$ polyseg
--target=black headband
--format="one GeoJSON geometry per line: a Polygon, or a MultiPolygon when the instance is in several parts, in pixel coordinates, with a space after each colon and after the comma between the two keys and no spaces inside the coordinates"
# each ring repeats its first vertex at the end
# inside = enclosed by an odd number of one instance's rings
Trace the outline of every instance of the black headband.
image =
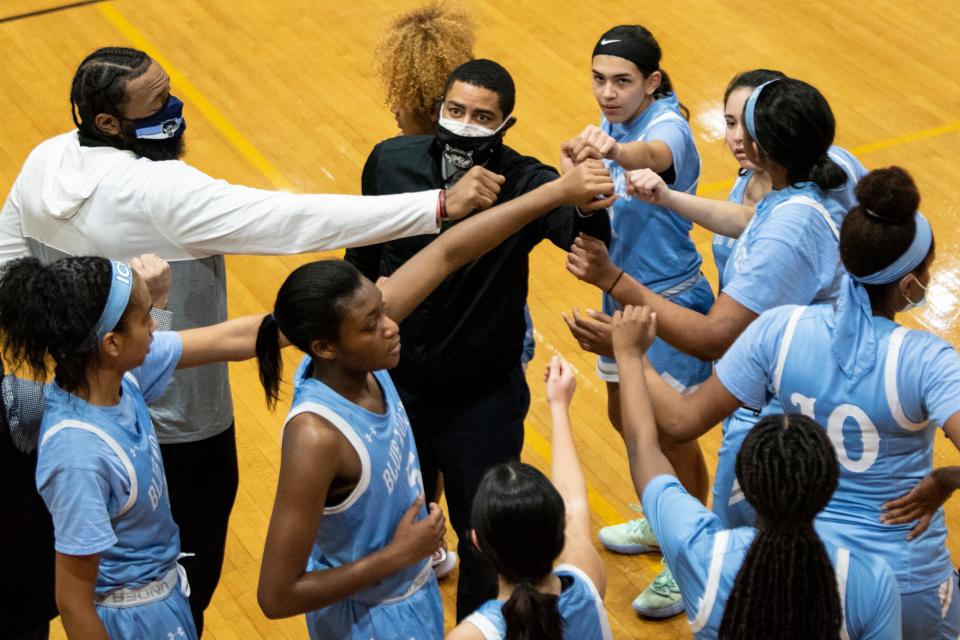
{"type": "Polygon", "coordinates": [[[595,46],[591,58],[600,55],[608,55],[623,58],[634,63],[644,76],[648,75],[659,69],[659,60],[653,59],[660,56],[652,56],[649,44],[641,42],[633,37],[626,37],[609,32],[601,37],[595,46]]]}

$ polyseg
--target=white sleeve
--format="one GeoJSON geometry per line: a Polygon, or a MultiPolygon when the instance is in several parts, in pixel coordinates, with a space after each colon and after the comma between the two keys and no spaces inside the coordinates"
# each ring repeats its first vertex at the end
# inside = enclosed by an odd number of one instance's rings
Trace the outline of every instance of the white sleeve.
{"type": "Polygon", "coordinates": [[[19,177],[14,183],[0,213],[0,265],[14,259],[30,256],[28,249],[22,234],[20,218],[19,177]]]}
{"type": "Polygon", "coordinates": [[[386,196],[366,196],[311,194],[297,194],[238,186],[211,177],[178,160],[140,165],[146,170],[139,178],[138,200],[151,217],[158,230],[171,242],[191,252],[230,254],[295,254],[379,243],[402,237],[437,233],[436,214],[438,190],[386,196]]]}

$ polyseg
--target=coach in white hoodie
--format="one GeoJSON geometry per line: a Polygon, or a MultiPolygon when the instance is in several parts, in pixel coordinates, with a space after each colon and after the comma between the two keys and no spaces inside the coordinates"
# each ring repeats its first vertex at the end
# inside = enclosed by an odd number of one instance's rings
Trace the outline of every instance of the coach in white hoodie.
{"type": "MultiPolygon", "coordinates": [[[[224,254],[291,254],[378,243],[396,238],[437,232],[439,220],[449,212],[451,219],[488,206],[495,200],[498,186],[475,178],[445,194],[445,211],[438,191],[379,197],[292,194],[233,185],[215,179],[182,162],[184,122],[181,102],[170,94],[170,81],[163,69],[140,50],[111,48],[96,50],[79,65],[70,94],[77,129],[42,142],[28,157],[0,213],[0,263],[30,254],[48,262],[67,255],[98,255],[126,261],[143,253],[155,253],[172,264],[174,286],[169,300],[176,330],[225,321],[227,308],[224,254]]],[[[150,407],[163,451],[174,518],[180,527],[183,551],[197,555],[183,560],[192,586],[191,604],[198,628],[202,633],[203,613],[220,577],[228,519],[237,488],[237,465],[232,406],[226,365],[211,365],[177,373],[164,396],[150,407]]]]}

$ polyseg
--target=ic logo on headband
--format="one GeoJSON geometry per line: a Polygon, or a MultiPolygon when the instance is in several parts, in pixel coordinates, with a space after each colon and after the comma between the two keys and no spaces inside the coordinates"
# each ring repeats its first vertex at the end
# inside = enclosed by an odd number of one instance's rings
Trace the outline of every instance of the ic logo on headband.
{"type": "Polygon", "coordinates": [[[132,270],[126,263],[115,261],[114,262],[116,278],[121,281],[127,283],[131,283],[132,270]]]}

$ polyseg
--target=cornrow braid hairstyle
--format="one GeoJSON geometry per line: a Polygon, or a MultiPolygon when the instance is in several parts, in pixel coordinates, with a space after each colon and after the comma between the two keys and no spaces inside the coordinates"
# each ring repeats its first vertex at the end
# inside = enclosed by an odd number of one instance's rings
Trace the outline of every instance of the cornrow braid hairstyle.
{"type": "Polygon", "coordinates": [[[767,416],[756,425],[744,441],[736,461],[736,475],[747,499],[758,514],[758,531],[737,575],[725,607],[719,634],[720,640],[742,640],[765,637],[781,640],[839,639],[843,615],[834,570],[823,544],[813,526],[814,518],[825,507],[837,486],[839,471],[835,451],[824,429],[811,419],[799,414],[767,416]]]}
{"type": "MultiPolygon", "coordinates": [[[[15,369],[26,369],[36,380],[45,381],[48,373],[48,357],[54,359],[56,380],[66,391],[75,392],[86,388],[86,369],[98,356],[98,345],[94,329],[106,303],[111,283],[111,267],[108,259],[97,257],[68,257],[45,266],[35,258],[25,258],[12,261],[5,266],[0,277],[0,339],[4,355],[15,369]]],[[[115,330],[122,331],[124,322],[122,317],[115,330]]]]}
{"type": "Polygon", "coordinates": [[[86,57],[80,64],[73,78],[70,96],[73,121],[80,131],[86,135],[100,139],[108,139],[107,135],[98,129],[95,123],[96,114],[105,113],[120,116],[120,108],[126,101],[126,83],[140,76],[149,67],[151,60],[145,52],[130,48],[118,47],[100,48],[86,57]]]}

